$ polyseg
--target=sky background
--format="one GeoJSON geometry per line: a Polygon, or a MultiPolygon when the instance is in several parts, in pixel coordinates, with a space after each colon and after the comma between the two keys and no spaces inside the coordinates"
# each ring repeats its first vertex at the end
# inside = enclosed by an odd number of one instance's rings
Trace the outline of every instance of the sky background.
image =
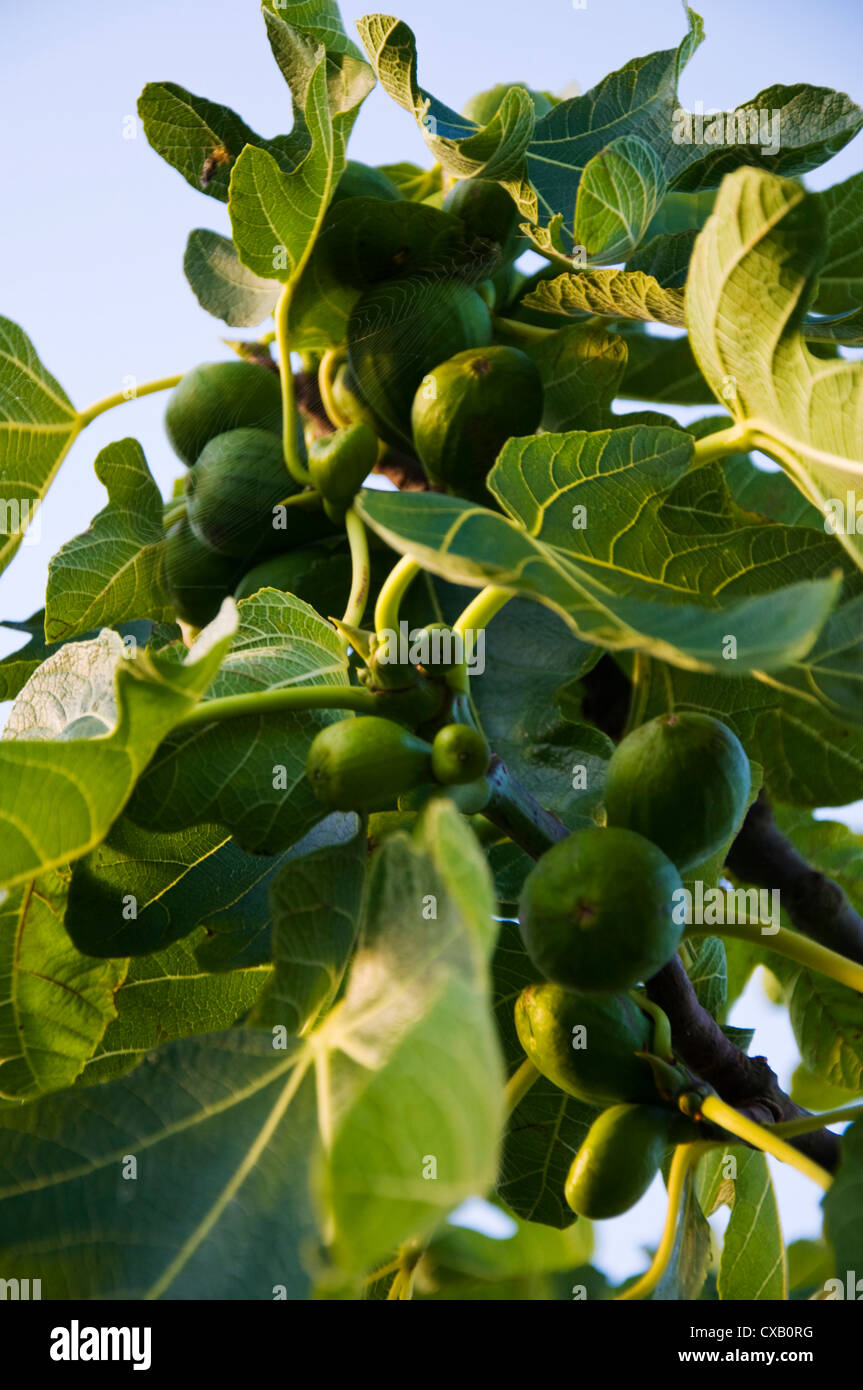
{"type": "MultiPolygon", "coordinates": [[[[124,138],[145,81],[168,80],[236,109],[252,128],[269,137],[291,128],[288,91],[271,55],[255,0],[149,0],[143,5],[117,5],[115,0],[44,0],[38,6],[0,0],[0,125],[4,138],[4,214],[0,220],[0,265],[5,267],[0,312],[23,326],[44,362],[79,408],[123,388],[129,375],[141,382],[186,370],[197,362],[232,356],[220,336],[240,336],[203,312],[186,284],[181,265],[186,238],[193,226],[229,233],[226,206],[193,190],[150,149],[138,124],[136,139],[124,138]]],[[[574,83],[581,92],[633,57],[677,45],[686,28],[679,0],[588,0],[583,8],[563,0],[438,0],[433,4],[402,0],[394,9],[417,33],[420,83],[456,109],[474,92],[507,80],[559,92],[574,83]]],[[[773,83],[810,82],[862,96],[863,7],[848,0],[700,0],[707,37],[681,78],[682,105],[731,109],[773,83]]],[[[42,509],[41,541],[24,546],[0,582],[0,619],[23,619],[42,606],[48,560],[61,544],[83,530],[106,500],[91,465],[103,445],[127,435],[138,437],[166,497],[179,469],[162,430],[164,396],[129,403],[96,421],[75,444],[42,509]]],[[[351,145],[351,157],[377,163],[406,159],[428,164],[427,152],[411,117],[376,90],[360,114],[351,145]]],[[[662,1195],[655,1187],[633,1215],[597,1227],[600,1261],[614,1278],[643,1265],[638,1246],[657,1242],[662,1195]]],[[[786,1019],[753,983],[730,1021],[758,1027],[752,1051],[765,1052],[786,1084],[797,1056],[786,1019]]],[[[814,1233],[819,1223],[815,1189],[797,1174],[774,1165],[786,1237],[814,1233]]],[[[806,181],[815,189],[840,181],[861,167],[860,137],[806,181]]],[[[340,6],[348,32],[368,7],[348,0],[340,6]]],[[[0,630],[0,656],[20,645],[20,638],[0,630]]]]}

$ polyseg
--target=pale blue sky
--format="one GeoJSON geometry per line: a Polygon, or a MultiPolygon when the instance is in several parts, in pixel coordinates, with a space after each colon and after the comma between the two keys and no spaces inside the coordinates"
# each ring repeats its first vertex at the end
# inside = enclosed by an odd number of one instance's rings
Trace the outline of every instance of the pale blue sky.
{"type": "MultiPolygon", "coordinates": [[[[1,0],[0,125],[4,135],[4,215],[0,221],[0,262],[5,267],[0,312],[23,325],[44,361],[79,407],[120,389],[127,374],[143,382],[224,355],[220,325],[200,309],[184,280],[181,260],[188,231],[195,225],[228,231],[225,206],[199,195],[151,151],[143,137],[123,139],[124,125],[146,80],[171,80],[237,109],[264,136],[290,128],[290,105],[286,87],[270,55],[259,10],[253,0],[147,0],[147,4],[118,6],[114,0],[45,0],[39,6],[1,0]]],[[[588,0],[585,9],[564,0],[436,0],[434,5],[407,0],[392,7],[418,34],[421,82],[456,109],[476,90],[510,79],[558,91],[574,81],[582,91],[632,57],[677,44],[686,27],[679,0],[588,0]]],[[[684,74],[680,88],[684,104],[729,109],[774,82],[806,81],[862,95],[863,8],[849,0],[701,0],[708,37],[684,74]]],[[[24,618],[41,605],[49,556],[65,541],[85,528],[105,499],[90,467],[100,447],[127,434],[136,434],[165,493],[179,470],[161,425],[164,400],[143,399],[97,421],[76,444],[42,510],[42,541],[23,548],[0,584],[0,617],[24,618]]],[[[381,92],[374,92],[360,117],[351,148],[354,157],[378,163],[404,159],[428,162],[413,120],[381,92]]],[[[638,1242],[656,1242],[660,1203],[654,1191],[633,1219],[598,1226],[604,1266],[619,1276],[639,1266],[638,1242]]],[[[733,1021],[759,1025],[753,1050],[766,1051],[786,1082],[794,1053],[787,1025],[753,985],[733,1021]]],[[[787,1236],[815,1230],[817,1199],[810,1186],[784,1168],[778,1181],[787,1236]]],[[[859,139],[808,180],[814,188],[840,181],[863,164],[859,139]]],[[[366,7],[348,0],[341,8],[349,32],[366,7]]],[[[19,644],[0,632],[0,655],[19,644]]]]}

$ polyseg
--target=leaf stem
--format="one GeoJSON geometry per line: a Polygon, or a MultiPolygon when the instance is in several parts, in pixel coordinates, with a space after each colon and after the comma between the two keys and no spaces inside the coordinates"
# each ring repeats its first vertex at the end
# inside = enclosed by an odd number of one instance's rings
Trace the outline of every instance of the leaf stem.
{"type": "Polygon", "coordinates": [[[378,703],[373,693],[357,686],[337,685],[321,685],[310,687],[299,686],[223,697],[201,702],[175,725],[175,729],[185,730],[202,727],[216,721],[247,716],[257,717],[267,715],[312,710],[342,709],[370,715],[378,710],[378,703]]]}
{"type": "Polygon", "coordinates": [[[135,387],[133,396],[123,392],[119,392],[98,401],[83,411],[78,413],[78,428],[83,429],[99,416],[115,407],[147,395],[170,389],[178,385],[184,373],[155,380],[135,387]]]}
{"type": "MultiPolygon", "coordinates": [[[[797,932],[781,927],[767,938],[758,926],[747,922],[719,924],[710,927],[716,934],[740,939],[753,944],[759,944],[768,950],[784,956],[807,968],[811,969],[832,979],[859,993],[863,993],[863,966],[797,932]]],[[[686,929],[684,936],[703,934],[703,925],[696,924],[686,929]]]]}
{"type": "Polygon", "coordinates": [[[356,511],[351,506],[345,516],[345,525],[350,548],[352,567],[352,585],[342,622],[355,627],[359,627],[364,617],[370,584],[370,565],[368,541],[365,526],[356,511]]]}
{"type": "Polygon", "coordinates": [[[344,349],[334,348],[324,353],[318,368],[318,388],[326,415],[335,429],[345,428],[351,423],[339,410],[334,398],[333,389],[333,382],[336,371],[345,359],[344,349]]]}
{"type": "Polygon", "coordinates": [[[702,1116],[748,1144],[792,1166],[825,1190],[831,1186],[832,1178],[827,1171],[773,1133],[773,1127],[762,1126],[733,1108],[713,1093],[700,1101],[699,1109],[702,1116]]]}
{"type": "Polygon", "coordinates": [[[303,509],[316,510],[323,507],[323,499],[320,493],[314,489],[307,488],[300,492],[291,494],[280,501],[278,505],[282,507],[294,506],[303,509]]]}
{"type": "Polygon", "coordinates": [[[675,1148],[669,1172],[667,1209],[661,1240],[648,1269],[642,1277],[617,1297],[614,1301],[633,1301],[642,1299],[653,1293],[666,1271],[673,1255],[677,1228],[685,1195],[687,1178],[703,1153],[714,1145],[696,1143],[679,1145],[675,1148]]]}
{"type": "Polygon", "coordinates": [[[501,341],[526,344],[535,344],[554,334],[558,330],[525,323],[501,316],[494,316],[493,323],[495,337],[501,341]]]}
{"type": "Polygon", "coordinates": [[[453,625],[453,630],[462,637],[464,645],[464,660],[467,665],[470,661],[473,653],[475,634],[486,627],[491,620],[515,595],[509,591],[494,585],[484,587],[466,607],[453,625]]]}
{"type": "Polygon", "coordinates": [[[808,1115],[796,1120],[778,1122],[771,1128],[784,1138],[792,1138],[834,1124],[856,1119],[863,1115],[863,1104],[855,1104],[816,1114],[808,1115]]]}
{"type": "Polygon", "coordinates": [[[177,521],[181,520],[186,514],[186,504],[185,499],[175,499],[165,505],[163,511],[163,525],[166,531],[177,521]]]}
{"type": "Polygon", "coordinates": [[[297,412],[288,333],[288,321],[293,287],[290,282],[284,286],[275,311],[276,334],[279,356],[283,426],[283,453],[287,469],[297,482],[304,486],[310,483],[310,475],[297,454],[297,412]]]}
{"type": "Polygon", "coordinates": [[[511,1114],[538,1079],[541,1074],[530,1059],[526,1058],[507,1082],[504,1091],[504,1098],[506,1114],[511,1114]]]}
{"type": "Polygon", "coordinates": [[[753,447],[753,435],[749,423],[741,422],[727,429],[713,433],[695,441],[693,449],[693,463],[698,466],[734,453],[744,452],[753,447]]]}
{"type": "Polygon", "coordinates": [[[395,565],[382,586],[376,604],[374,616],[374,626],[376,633],[380,634],[385,630],[398,631],[399,611],[401,600],[412,582],[422,571],[422,566],[407,556],[403,556],[395,565]]]}

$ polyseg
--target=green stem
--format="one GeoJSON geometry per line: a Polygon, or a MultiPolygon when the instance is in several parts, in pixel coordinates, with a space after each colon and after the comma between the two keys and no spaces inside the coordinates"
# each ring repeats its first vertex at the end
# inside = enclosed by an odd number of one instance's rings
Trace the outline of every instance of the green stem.
{"type": "Polygon", "coordinates": [[[636,1005],[652,1019],[654,1025],[652,1043],[652,1052],[657,1056],[670,1063],[674,1062],[671,1024],[667,1016],[660,1006],[651,1001],[644,991],[633,989],[630,994],[636,1005]]]}
{"type": "Polygon", "coordinates": [[[321,360],[318,370],[318,388],[326,415],[335,429],[347,427],[351,422],[344,417],[339,410],[334,398],[333,389],[333,379],[338,368],[345,359],[344,349],[337,348],[328,350],[321,360]]]}
{"type": "Polygon", "coordinates": [[[359,627],[364,617],[370,584],[370,565],[368,541],[364,524],[354,509],[350,507],[345,516],[345,525],[349,542],[352,566],[352,586],[342,622],[350,626],[359,627]]]}
{"type": "Polygon", "coordinates": [[[633,659],[632,684],[630,703],[624,732],[624,736],[631,732],[642,723],[646,707],[648,692],[650,668],[651,664],[649,656],[645,652],[635,651],[633,659]]]}
{"type": "Polygon", "coordinates": [[[494,333],[496,338],[505,343],[526,344],[537,344],[558,330],[525,323],[496,315],[493,320],[494,333]]]}
{"type": "Polygon", "coordinates": [[[528,1057],[510,1078],[507,1083],[504,1091],[505,1107],[507,1115],[512,1113],[533,1085],[539,1079],[540,1073],[532,1061],[528,1057]]]}
{"type": "Polygon", "coordinates": [[[314,489],[307,488],[301,492],[292,494],[282,499],[278,505],[285,507],[294,506],[302,509],[317,510],[323,507],[323,499],[320,493],[314,489]]]}
{"type": "Polygon", "coordinates": [[[186,514],[186,503],[185,499],[177,499],[164,506],[163,513],[163,525],[166,530],[170,528],[175,522],[181,520],[186,514]]]}
{"type": "Polygon", "coordinates": [[[258,717],[264,715],[318,709],[343,709],[365,714],[375,714],[379,708],[377,699],[371,692],[356,686],[323,685],[311,687],[295,687],[223,697],[199,703],[175,725],[175,729],[185,730],[202,727],[219,720],[249,716],[258,717]]]}
{"type": "Polygon", "coordinates": [[[772,1126],[768,1128],[739,1113],[716,1095],[707,1095],[700,1103],[700,1115],[748,1144],[794,1167],[825,1190],[829,1189],[832,1179],[828,1172],[775,1134],[772,1126]]]}
{"type": "Polygon", "coordinates": [[[374,612],[374,626],[376,633],[380,634],[385,630],[398,631],[399,611],[402,598],[413,581],[422,571],[422,565],[404,555],[391,570],[380,591],[374,612]]]}
{"type": "MultiPolygon", "coordinates": [[[[792,930],[781,927],[766,938],[760,927],[746,923],[711,924],[711,931],[719,935],[737,938],[784,956],[807,968],[811,969],[832,979],[859,993],[863,993],[863,965],[849,959],[792,930]]],[[[684,935],[689,936],[703,934],[703,925],[696,924],[687,928],[684,935]]]]}
{"type": "Polygon", "coordinates": [[[828,1125],[854,1120],[863,1115],[863,1104],[855,1104],[816,1114],[803,1117],[797,1120],[778,1122],[770,1128],[784,1138],[791,1138],[818,1130],[828,1125]]]}
{"type": "Polygon", "coordinates": [[[697,465],[704,464],[734,453],[746,451],[753,447],[753,436],[749,423],[743,422],[695,441],[693,451],[693,463],[697,465]]]}
{"type": "Polygon", "coordinates": [[[304,486],[310,483],[310,475],[297,454],[297,413],[288,332],[288,320],[293,286],[285,285],[276,308],[276,338],[280,361],[280,373],[283,425],[283,450],[286,467],[297,482],[304,486]]]}
{"type": "Polygon", "coordinates": [[[473,653],[475,634],[486,627],[491,620],[515,595],[511,592],[499,587],[491,585],[484,588],[466,607],[453,625],[453,631],[459,633],[463,639],[465,664],[469,664],[473,653]]]}
{"type": "Polygon", "coordinates": [[[670,1167],[668,1185],[668,1200],[662,1236],[649,1268],[642,1277],[617,1297],[614,1301],[633,1301],[642,1299],[652,1294],[660,1282],[672,1258],[678,1222],[683,1204],[688,1176],[704,1152],[716,1146],[698,1143],[679,1145],[675,1148],[670,1167]]]}
{"type": "Polygon", "coordinates": [[[78,428],[83,429],[99,416],[113,408],[144,396],[173,388],[182,380],[182,374],[155,380],[135,387],[134,395],[130,396],[123,392],[119,392],[98,401],[78,414],[78,428]]]}

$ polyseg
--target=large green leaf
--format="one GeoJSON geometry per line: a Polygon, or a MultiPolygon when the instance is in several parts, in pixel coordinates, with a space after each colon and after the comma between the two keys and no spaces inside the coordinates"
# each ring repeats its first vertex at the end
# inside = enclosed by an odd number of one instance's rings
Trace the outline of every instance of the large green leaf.
{"type": "Polygon", "coordinates": [[[29,882],[16,885],[0,902],[0,1100],[28,1101],[42,1093],[69,1087],[80,1073],[116,1013],[115,994],[125,975],[126,961],[98,961],[81,954],[66,937],[62,927],[69,875],[50,871],[29,882]]]}
{"type": "MultiPolygon", "coordinates": [[[[295,843],[326,815],[304,774],[309,743],[321,727],[344,714],[336,711],[293,711],[279,714],[246,715],[182,730],[165,739],[135,790],[127,812],[134,823],[154,831],[176,831],[190,825],[217,823],[232,833],[241,848],[255,854],[275,854],[295,843]]],[[[255,693],[293,685],[328,685],[338,687],[347,684],[347,661],[335,629],[306,604],[281,590],[263,589],[239,605],[240,624],[230,650],[208,690],[207,699],[255,693]]]]}
{"type": "Polygon", "coordinates": [[[645,719],[674,709],[700,711],[721,719],[739,736],[750,757],[762,765],[765,789],[772,799],[802,806],[845,805],[863,796],[863,729],[841,715],[747,676],[727,677],[690,672],[662,663],[652,663],[643,683],[645,719]]]}
{"type": "Polygon", "coordinates": [[[429,809],[417,840],[397,835],[382,848],[375,866],[362,940],[343,1002],[307,1040],[285,1043],[263,1030],[235,1030],[156,1048],[129,1074],[104,1085],[79,1087],[46,1108],[42,1102],[0,1113],[0,1193],[3,1260],[13,1260],[18,1277],[41,1277],[45,1297],[271,1298],[281,1287],[292,1300],[308,1292],[304,1263],[313,1253],[314,1216],[343,1274],[353,1280],[407,1237],[428,1233],[449,1210],[493,1181],[502,1106],[502,1070],[488,1010],[487,958],[494,941],[493,896],[484,857],[454,810],[442,803],[429,809]],[[310,1201],[308,1159],[315,1153],[315,1202],[310,1201]],[[137,1176],[128,1178],[129,1158],[137,1159],[137,1176]],[[124,1191],[123,1176],[137,1185],[124,1191]]]}
{"type": "Polygon", "coordinates": [[[215,974],[201,969],[196,951],[206,938],[204,928],[198,928],[194,934],[158,953],[133,960],[113,1000],[112,1018],[99,1044],[80,1072],[80,1083],[88,1086],[102,1083],[131,1071],[156,1047],[168,1041],[231,1026],[252,1006],[271,972],[270,965],[258,965],[215,974]]]}
{"type": "Polygon", "coordinates": [[[857,309],[863,304],[863,193],[863,173],[858,173],[843,182],[821,192],[817,196],[824,212],[827,242],[824,257],[819,269],[816,295],[813,307],[820,313],[831,315],[857,309]]]}
{"type": "Polygon", "coordinates": [[[145,454],[136,440],[126,439],[103,448],[94,464],[96,476],[108,491],[109,503],[94,519],[86,532],[65,544],[50,562],[46,598],[45,634],[48,642],[57,642],[103,626],[114,626],[126,620],[148,618],[158,622],[172,620],[173,608],[164,577],[163,499],[146,463],[145,454]]]}
{"type": "Polygon", "coordinates": [[[65,645],[32,676],[14,704],[0,746],[0,826],[3,832],[0,883],[7,886],[31,878],[42,870],[65,864],[99,844],[125,805],[138,777],[169,730],[193,707],[212,680],[228,646],[235,618],[234,606],[226,603],[221,615],[206,629],[182,665],[176,655],[137,650],[129,655],[120,637],[107,630],[98,640],[65,645]]]}
{"type": "MultiPolygon", "coordinates": [[[[302,115],[311,145],[293,171],[287,174],[269,151],[249,144],[234,166],[231,173],[229,207],[234,242],[240,262],[257,276],[295,287],[308,260],[331,197],[345,164],[346,122],[337,122],[330,104],[329,69],[325,48],[316,49],[313,63],[304,61],[300,64],[302,115]]],[[[278,27],[294,39],[289,27],[267,11],[268,23],[278,27]]],[[[305,60],[309,59],[308,49],[300,45],[305,60]]]]}
{"type": "Polygon", "coordinates": [[[535,110],[527,90],[516,86],[509,90],[491,121],[482,128],[445,105],[419,86],[416,75],[417,59],[415,38],[408,25],[385,13],[364,16],[358,23],[360,35],[383,88],[403,108],[413,113],[435,161],[457,178],[479,177],[503,182],[527,217],[537,218],[537,199],[527,180],[524,157],[534,130],[535,110]]]}
{"type": "Polygon", "coordinates": [[[303,142],[294,134],[267,139],[258,135],[230,108],[195,95],[175,83],[156,82],[145,85],[138,102],[138,111],[149,143],[192,187],[223,202],[228,202],[228,187],[232,167],[245,146],[252,145],[267,150],[283,170],[291,170],[302,156],[303,142]]]}
{"type": "Polygon", "coordinates": [[[609,425],[611,404],[620,387],[627,361],[627,345],[622,338],[595,325],[574,324],[566,326],[528,346],[526,350],[540,372],[544,392],[543,429],[554,432],[582,429],[593,430],[609,425]]]}
{"type": "Polygon", "coordinates": [[[699,1197],[707,1216],[724,1203],[730,1204],[731,1212],[724,1238],[717,1284],[720,1299],[754,1301],[785,1300],[788,1294],[787,1262],[775,1194],[766,1158],[762,1153],[740,1146],[732,1146],[709,1154],[699,1168],[699,1197]]]}
{"type": "Polygon", "coordinates": [[[624,260],[639,246],[666,192],[666,178],[661,160],[648,143],[636,135],[625,135],[612,140],[585,165],[578,188],[573,236],[576,243],[583,247],[592,265],[609,265],[624,260]]]}
{"type": "Polygon", "coordinates": [[[33,524],[44,496],[81,427],[80,419],[61,386],[42,364],[30,339],[14,322],[0,316],[0,478],[3,482],[0,497],[0,569],[4,569],[17,550],[29,526],[33,524]]]}
{"type": "MultiPolygon", "coordinates": [[[[26,633],[29,639],[24,646],[0,660],[0,700],[12,700],[44,661],[61,647],[63,643],[46,643],[45,638],[45,610],[41,609],[23,621],[6,620],[0,626],[14,632],[26,633]]],[[[128,645],[146,646],[151,639],[154,625],[146,619],[117,625],[118,634],[127,640],[128,645]]],[[[99,635],[97,630],[91,630],[69,640],[76,642],[95,639],[99,635]]],[[[175,627],[170,632],[170,640],[176,640],[180,635],[179,628],[175,627]]]]}
{"type": "Polygon", "coordinates": [[[272,953],[275,968],[273,977],[256,1010],[254,1020],[260,1026],[282,1026],[292,1035],[307,1031],[332,1002],[338,990],[356,940],[363,897],[367,853],[365,828],[355,815],[345,816],[340,839],[291,858],[276,875],[270,894],[273,919],[272,953]]]}
{"type": "Polygon", "coordinates": [[[142,829],[123,816],[115,824],[104,842],[74,864],[65,927],[77,946],[91,956],[151,956],[203,925],[214,935],[206,941],[225,947],[225,937],[231,936],[231,955],[239,949],[246,965],[269,959],[269,934],[272,920],[269,905],[269,888],[286,856],[248,856],[220,827],[204,824],[170,833],[155,833],[142,829]]]}
{"type": "Polygon", "coordinates": [[[488,961],[496,934],[492,885],[483,854],[454,809],[442,801],[430,807],[413,842],[398,834],[385,842],[371,870],[363,930],[344,1000],[310,1038],[311,1047],[328,1058],[318,1073],[324,1155],[317,1179],[338,1262],[347,1269],[369,1267],[408,1235],[429,1231],[449,1209],[471,1194],[485,1191],[494,1181],[503,1108],[503,1070],[491,1017],[488,961]]]}
{"type": "MultiPolygon", "coordinates": [[[[507,443],[488,483],[513,520],[450,497],[365,492],[358,504],[369,523],[391,545],[454,583],[494,584],[558,609],[581,639],[617,649],[638,648],[690,669],[728,670],[722,643],[729,632],[737,638],[736,671],[768,671],[807,653],[834,600],[838,579],[793,583],[803,573],[829,573],[830,540],[819,541],[810,530],[764,526],[693,508],[691,496],[663,517],[670,495],[688,472],[692,437],[672,429],[630,427],[591,433],[549,434],[507,443]]],[[[699,495],[698,469],[691,487],[699,495]]]]}
{"type": "Polygon", "coordinates": [[[724,177],[742,165],[768,170],[774,175],[798,176],[822,165],[853,139],[863,124],[863,111],[844,93],[800,83],[770,86],[729,112],[703,113],[702,139],[695,138],[699,129],[696,121],[689,125],[683,112],[677,113],[671,146],[665,145],[666,173],[676,189],[694,191],[718,188],[724,177]]]}
{"type": "Polygon", "coordinates": [[[374,75],[358,48],[345,34],[336,0],[294,0],[289,5],[280,0],[263,0],[262,7],[268,37],[274,57],[290,89],[298,128],[311,126],[308,116],[309,89],[314,83],[322,52],[326,55],[327,100],[338,138],[344,145],[363,101],[374,85],[374,75]]]}
{"type": "MultiPolygon", "coordinates": [[[[843,499],[863,472],[863,366],[859,362],[815,357],[808,348],[799,330],[823,253],[824,213],[816,198],[806,194],[799,185],[753,170],[740,170],[724,180],[714,212],[696,242],[685,304],[694,354],[718,399],[724,399],[734,417],[750,429],[753,444],[776,457],[809,500],[824,510],[829,499],[843,499]],[[731,396],[725,389],[729,381],[735,386],[731,396]]],[[[857,532],[846,529],[837,536],[859,565],[863,559],[863,545],[857,532]]]]}
{"type": "Polygon", "coordinates": [[[579,271],[542,282],[522,300],[526,307],[548,313],[571,315],[589,314],[610,318],[662,323],[674,327],[685,327],[684,296],[680,289],[664,288],[654,276],[640,271],[605,269],[594,271],[579,271]]]}
{"type": "Polygon", "coordinates": [[[825,1232],[835,1254],[835,1271],[841,1275],[854,1270],[857,1280],[863,1259],[863,1121],[859,1120],[845,1134],[842,1144],[842,1159],[839,1171],[823,1202],[825,1218],[825,1232]]]}
{"type": "Polygon", "coordinates": [[[262,279],[242,265],[231,240],[214,232],[199,228],[190,232],[184,257],[184,272],[201,307],[230,326],[256,326],[273,313],[278,299],[278,290],[271,280],[262,279]]]}
{"type": "Polygon", "coordinates": [[[572,830],[589,823],[601,800],[605,766],[612,751],[612,743],[594,727],[564,719],[554,697],[562,685],[577,678],[593,660],[593,651],[574,639],[557,614],[522,600],[513,600],[485,632],[485,673],[472,680],[472,696],[490,745],[529,792],[547,809],[556,813],[572,830]]]}
{"type": "Polygon", "coordinates": [[[692,1301],[698,1299],[708,1273],[711,1252],[710,1229],[696,1195],[696,1184],[691,1170],[685,1181],[682,1207],[679,1216],[670,1260],[652,1296],[652,1301],[692,1301]]]}

